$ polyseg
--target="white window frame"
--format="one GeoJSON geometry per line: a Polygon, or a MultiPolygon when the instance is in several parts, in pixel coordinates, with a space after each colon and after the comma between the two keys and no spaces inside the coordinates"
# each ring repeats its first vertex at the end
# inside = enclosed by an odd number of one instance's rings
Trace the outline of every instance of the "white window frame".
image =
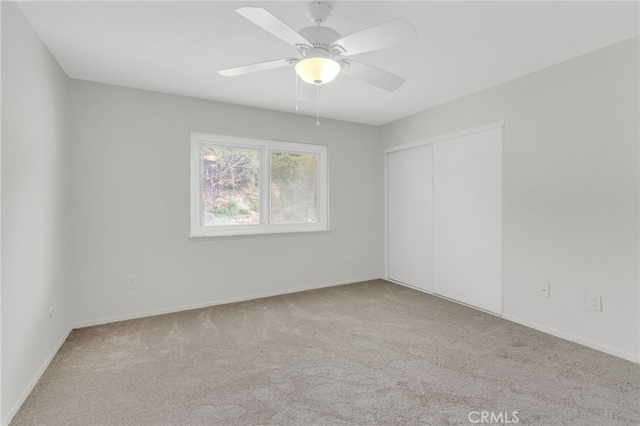
{"type": "Polygon", "coordinates": [[[329,230],[328,209],[328,171],[327,146],[319,145],[229,136],[198,133],[191,133],[191,231],[190,237],[205,237],[305,232],[320,232],[329,230]],[[207,145],[214,146],[225,146],[233,148],[255,149],[261,152],[260,173],[260,223],[248,225],[226,225],[206,226],[202,225],[202,163],[200,157],[202,147],[207,145]],[[298,154],[318,154],[318,221],[313,223],[275,224],[270,224],[271,198],[270,190],[271,185],[270,160],[272,152],[284,152],[298,154]]]}

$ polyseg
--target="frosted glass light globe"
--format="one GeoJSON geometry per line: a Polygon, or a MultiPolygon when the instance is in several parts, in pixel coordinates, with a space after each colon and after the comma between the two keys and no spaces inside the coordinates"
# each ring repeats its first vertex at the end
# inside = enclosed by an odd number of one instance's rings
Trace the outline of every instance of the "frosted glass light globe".
{"type": "Polygon", "coordinates": [[[296,72],[302,80],[310,84],[319,85],[331,82],[338,74],[341,68],[337,62],[329,58],[318,56],[311,57],[306,57],[298,62],[295,67],[296,72]]]}

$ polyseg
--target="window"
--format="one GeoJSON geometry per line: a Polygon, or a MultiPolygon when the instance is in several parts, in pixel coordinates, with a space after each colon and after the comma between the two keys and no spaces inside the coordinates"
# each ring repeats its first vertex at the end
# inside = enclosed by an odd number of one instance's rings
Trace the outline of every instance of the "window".
{"type": "Polygon", "coordinates": [[[323,231],[328,229],[327,194],[327,150],[326,146],[193,133],[191,137],[191,236],[204,236],[240,235],[291,232],[323,231]]]}

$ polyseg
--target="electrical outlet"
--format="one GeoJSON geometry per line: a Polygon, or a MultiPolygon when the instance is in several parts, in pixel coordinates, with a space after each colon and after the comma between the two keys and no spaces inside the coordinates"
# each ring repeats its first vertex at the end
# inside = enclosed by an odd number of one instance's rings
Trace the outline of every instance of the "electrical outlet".
{"type": "Polygon", "coordinates": [[[600,312],[602,311],[602,300],[601,296],[589,294],[588,297],[588,309],[600,312]]]}
{"type": "Polygon", "coordinates": [[[134,275],[129,275],[127,278],[127,288],[130,289],[136,289],[137,287],[137,277],[134,275]]]}
{"type": "Polygon", "coordinates": [[[548,284],[541,284],[539,290],[539,295],[540,297],[549,298],[550,296],[550,285],[548,284]]]}

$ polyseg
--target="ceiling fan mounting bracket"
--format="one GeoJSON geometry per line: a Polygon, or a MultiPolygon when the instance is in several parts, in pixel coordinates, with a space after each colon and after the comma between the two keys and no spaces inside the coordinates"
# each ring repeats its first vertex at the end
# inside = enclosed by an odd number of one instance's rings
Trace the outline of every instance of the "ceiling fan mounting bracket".
{"type": "Polygon", "coordinates": [[[336,45],[331,45],[333,46],[329,46],[329,48],[333,54],[338,56],[342,56],[346,55],[347,51],[342,46],[336,45]]]}
{"type": "Polygon", "coordinates": [[[311,51],[313,48],[312,46],[300,44],[297,44],[296,47],[300,53],[302,57],[304,57],[308,55],[311,51]]]}
{"type": "Polygon", "coordinates": [[[326,21],[330,15],[331,11],[331,7],[327,3],[318,1],[314,1],[308,5],[307,10],[307,15],[313,24],[320,25],[326,21]]]}
{"type": "Polygon", "coordinates": [[[326,48],[321,46],[314,46],[314,48],[309,52],[307,56],[312,55],[310,54],[318,55],[324,57],[331,58],[335,55],[332,55],[330,51],[326,48]]]}

